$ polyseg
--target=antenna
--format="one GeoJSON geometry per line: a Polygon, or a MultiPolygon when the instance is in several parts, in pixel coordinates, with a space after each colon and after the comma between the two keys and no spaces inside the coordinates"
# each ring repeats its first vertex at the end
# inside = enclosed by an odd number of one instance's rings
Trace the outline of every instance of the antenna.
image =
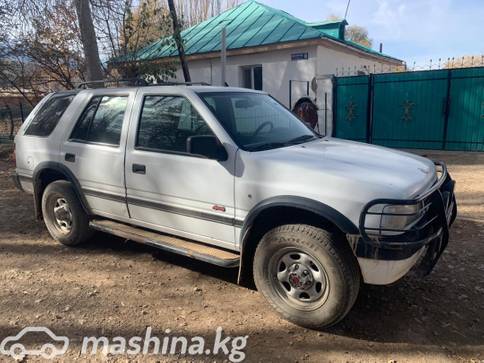
{"type": "Polygon", "coordinates": [[[344,19],[347,19],[347,15],[348,13],[351,0],[348,0],[348,2],[346,8],[344,19]]]}

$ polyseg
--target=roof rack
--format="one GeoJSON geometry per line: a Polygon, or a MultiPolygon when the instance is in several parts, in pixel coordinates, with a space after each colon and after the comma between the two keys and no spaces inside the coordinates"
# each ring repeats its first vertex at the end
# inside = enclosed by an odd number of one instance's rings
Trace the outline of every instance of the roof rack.
{"type": "Polygon", "coordinates": [[[94,84],[101,84],[105,85],[107,83],[115,83],[117,88],[120,83],[128,83],[134,86],[150,86],[171,85],[169,86],[178,85],[195,85],[210,86],[211,84],[204,82],[183,82],[163,81],[156,83],[149,83],[143,79],[135,78],[137,79],[130,79],[108,80],[103,80],[87,81],[78,83],[76,89],[85,89],[89,88],[89,85],[94,84]]]}
{"type": "Polygon", "coordinates": [[[120,83],[131,83],[135,85],[136,86],[144,86],[149,84],[143,79],[135,78],[131,78],[133,79],[122,79],[102,80],[86,81],[78,83],[77,87],[76,88],[80,89],[84,89],[89,88],[89,85],[94,84],[100,84],[113,83],[117,85],[118,87],[120,83]]]}
{"type": "Polygon", "coordinates": [[[149,86],[169,85],[194,85],[211,86],[211,84],[206,82],[176,82],[166,81],[168,82],[163,81],[162,82],[149,84],[149,86]]]}

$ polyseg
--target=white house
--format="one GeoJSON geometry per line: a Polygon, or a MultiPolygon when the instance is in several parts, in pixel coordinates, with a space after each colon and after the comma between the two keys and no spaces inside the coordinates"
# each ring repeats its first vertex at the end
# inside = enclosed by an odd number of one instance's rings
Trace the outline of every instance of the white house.
{"type": "MultiPolygon", "coordinates": [[[[250,0],[183,31],[182,36],[192,81],[205,82],[216,85],[221,85],[221,34],[224,26],[226,30],[226,81],[229,86],[247,87],[266,91],[290,108],[302,97],[307,96],[316,101],[320,110],[327,109],[326,113],[331,111],[331,83],[323,80],[330,75],[345,75],[387,72],[403,64],[401,60],[388,56],[345,39],[344,34],[347,21],[308,23],[285,12],[254,1],[250,0]],[[316,92],[314,86],[310,87],[311,80],[319,85],[316,92]],[[326,97],[321,96],[326,91],[326,97]]],[[[177,50],[171,45],[167,45],[165,41],[161,40],[139,51],[136,57],[138,61],[171,60],[178,58],[177,50]]],[[[177,70],[177,80],[183,81],[181,70],[177,70]]]]}

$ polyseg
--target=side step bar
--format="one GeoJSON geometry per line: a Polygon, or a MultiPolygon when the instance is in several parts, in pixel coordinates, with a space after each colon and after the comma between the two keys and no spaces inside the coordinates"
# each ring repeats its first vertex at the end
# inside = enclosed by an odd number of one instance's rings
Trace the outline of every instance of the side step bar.
{"type": "Polygon", "coordinates": [[[104,219],[95,219],[90,222],[90,227],[97,230],[118,236],[127,239],[152,246],[170,252],[190,257],[199,260],[223,267],[229,268],[239,266],[240,255],[234,252],[200,243],[143,229],[126,224],[104,219]]]}

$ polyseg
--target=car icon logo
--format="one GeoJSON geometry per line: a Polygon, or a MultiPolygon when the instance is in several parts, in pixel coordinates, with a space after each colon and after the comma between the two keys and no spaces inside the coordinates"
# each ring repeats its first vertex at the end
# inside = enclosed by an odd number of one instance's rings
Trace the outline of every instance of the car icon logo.
{"type": "Polygon", "coordinates": [[[7,337],[0,343],[0,354],[10,356],[14,359],[19,360],[28,355],[35,356],[39,356],[45,359],[52,359],[57,356],[65,354],[69,345],[69,339],[64,336],[58,336],[49,329],[45,327],[26,327],[16,335],[7,337]],[[27,349],[24,344],[20,343],[21,339],[29,333],[45,333],[47,341],[46,343],[42,345],[40,349],[27,349]]]}

